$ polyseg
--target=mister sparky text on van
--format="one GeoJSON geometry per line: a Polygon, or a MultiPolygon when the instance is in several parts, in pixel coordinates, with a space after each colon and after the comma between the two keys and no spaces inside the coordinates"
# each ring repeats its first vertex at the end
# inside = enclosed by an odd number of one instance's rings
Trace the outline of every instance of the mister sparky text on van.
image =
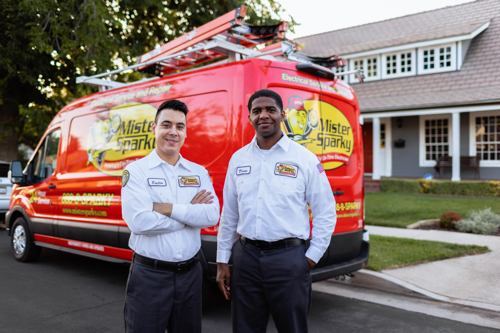
{"type": "MultiPolygon", "coordinates": [[[[314,282],[362,269],[368,261],[368,234],[364,229],[363,154],[358,102],[353,90],[345,83],[335,77],[330,67],[343,66],[343,58],[312,58],[295,51],[294,43],[283,41],[257,51],[251,47],[265,42],[284,39],[286,22],[263,29],[243,23],[247,7],[243,6],[139,58],[138,65],[127,67],[160,76],[151,79],[125,84],[100,78],[119,71],[77,79],[80,83],[98,85],[101,91],[75,101],[63,108],[52,121],[24,171],[19,162],[12,162],[10,176],[14,183],[6,224],[15,258],[23,262],[37,259],[42,247],[46,247],[116,262],[131,262],[132,252],[128,246],[130,231],[121,216],[121,176],[126,165],[149,154],[156,144],[151,127],[158,106],[167,99],[178,99],[189,105],[188,123],[188,139],[180,151],[184,157],[205,167],[213,179],[214,189],[221,200],[228,163],[232,154],[252,140],[255,132],[248,120],[247,102],[252,93],[263,88],[272,89],[282,96],[287,116],[281,127],[292,140],[304,146],[317,156],[327,175],[337,202],[337,225],[329,247],[312,272],[314,282]],[[194,65],[218,58],[222,60],[207,66],[189,69],[194,65]]],[[[215,282],[217,226],[201,230],[202,246],[199,255],[207,279],[215,282]]]]}

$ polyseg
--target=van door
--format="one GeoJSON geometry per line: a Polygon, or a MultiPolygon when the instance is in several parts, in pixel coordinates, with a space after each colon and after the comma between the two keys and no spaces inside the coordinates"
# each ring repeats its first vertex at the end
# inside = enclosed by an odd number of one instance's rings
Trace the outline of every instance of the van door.
{"type": "Polygon", "coordinates": [[[332,190],[336,193],[337,211],[337,225],[335,233],[358,231],[364,227],[362,206],[364,194],[363,190],[362,143],[362,131],[359,122],[359,110],[354,95],[349,87],[339,80],[331,81],[319,78],[322,91],[321,96],[321,107],[322,113],[321,126],[323,138],[321,142],[323,147],[322,164],[332,185],[332,190]]]}
{"type": "Polygon", "coordinates": [[[50,130],[41,143],[27,166],[28,181],[33,185],[26,187],[25,194],[28,198],[33,212],[28,212],[31,218],[33,233],[43,235],[54,236],[54,223],[56,216],[58,201],[58,194],[56,170],[58,170],[58,164],[61,134],[61,128],[55,128],[50,130]]]}

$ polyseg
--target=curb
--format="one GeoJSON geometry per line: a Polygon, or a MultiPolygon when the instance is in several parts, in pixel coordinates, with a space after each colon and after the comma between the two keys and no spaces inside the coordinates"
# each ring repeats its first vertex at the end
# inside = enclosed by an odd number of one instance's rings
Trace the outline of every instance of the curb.
{"type": "Polygon", "coordinates": [[[448,296],[439,295],[406,282],[399,279],[383,273],[363,269],[358,272],[365,274],[377,277],[400,286],[402,287],[421,294],[433,299],[444,302],[472,307],[489,310],[493,311],[500,312],[500,305],[479,302],[460,299],[447,297],[448,296]]]}

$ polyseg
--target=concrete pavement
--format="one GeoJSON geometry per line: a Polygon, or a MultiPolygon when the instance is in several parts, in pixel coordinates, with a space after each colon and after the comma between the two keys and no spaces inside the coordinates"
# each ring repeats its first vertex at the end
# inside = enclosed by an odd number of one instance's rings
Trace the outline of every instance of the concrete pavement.
{"type": "Polygon", "coordinates": [[[500,312],[500,262],[500,237],[431,230],[406,229],[371,226],[365,226],[371,235],[377,235],[425,240],[438,241],[460,244],[487,246],[492,252],[483,254],[444,260],[394,269],[385,270],[380,273],[365,270],[359,271],[363,274],[383,279],[407,289],[437,300],[500,312]]]}

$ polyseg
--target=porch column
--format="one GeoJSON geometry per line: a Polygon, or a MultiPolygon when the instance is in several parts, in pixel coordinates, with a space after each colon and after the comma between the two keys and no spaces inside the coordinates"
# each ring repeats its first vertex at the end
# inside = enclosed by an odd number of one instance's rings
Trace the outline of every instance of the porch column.
{"type": "Polygon", "coordinates": [[[456,112],[452,114],[452,176],[451,181],[461,181],[460,174],[460,113],[456,112]]]}
{"type": "Polygon", "coordinates": [[[373,135],[373,168],[372,179],[375,180],[379,180],[381,172],[380,171],[380,120],[378,117],[374,117],[372,125],[373,125],[373,131],[372,129],[373,135]]]}

